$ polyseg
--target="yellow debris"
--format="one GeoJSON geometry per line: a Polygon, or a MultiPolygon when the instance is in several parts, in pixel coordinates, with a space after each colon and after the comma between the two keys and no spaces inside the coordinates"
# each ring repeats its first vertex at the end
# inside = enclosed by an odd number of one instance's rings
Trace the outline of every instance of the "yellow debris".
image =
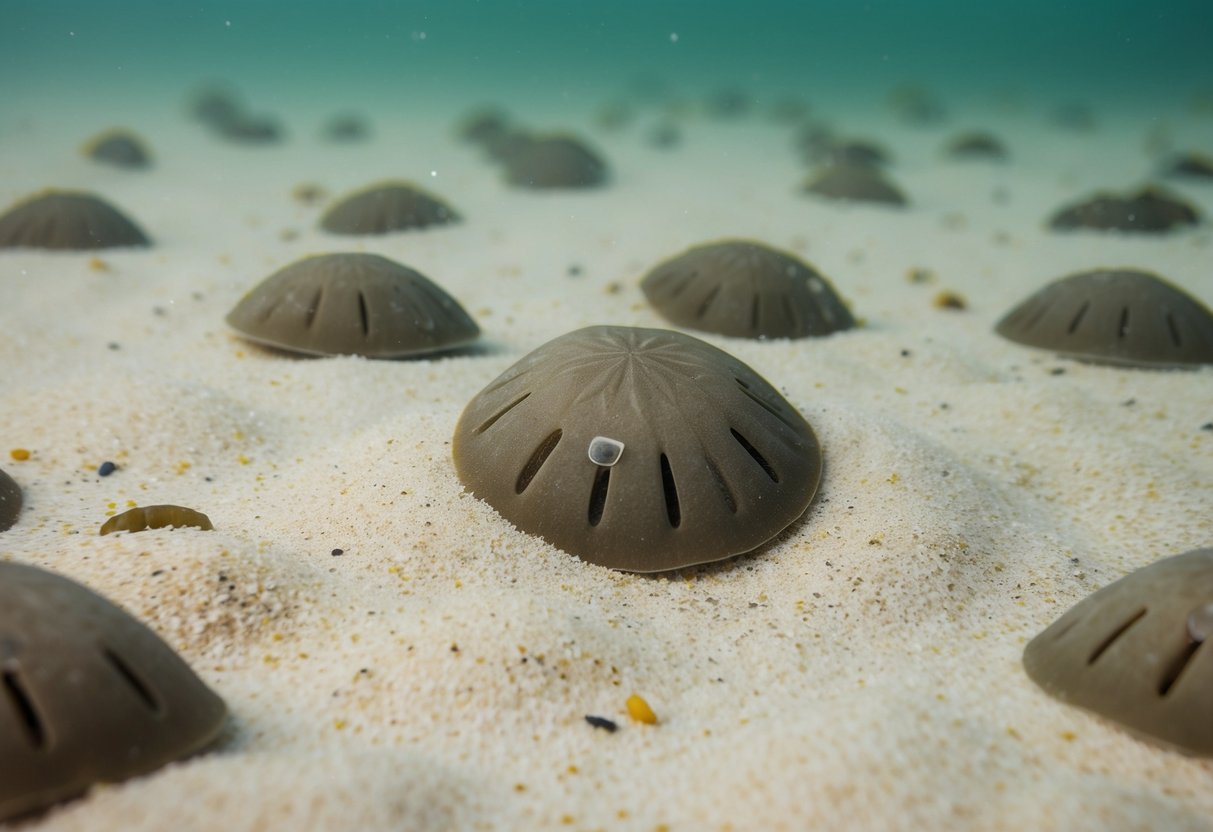
{"type": "Polygon", "coordinates": [[[967,308],[967,303],[963,297],[957,293],[949,291],[941,291],[933,298],[933,305],[937,308],[944,309],[963,310],[967,308]]]}
{"type": "Polygon", "coordinates": [[[22,448],[15,448],[10,451],[11,458],[16,461],[25,461],[29,459],[32,453],[28,449],[22,448]]]}
{"type": "Polygon", "coordinates": [[[658,720],[656,715],[646,700],[637,694],[633,693],[626,701],[626,707],[630,717],[634,720],[646,724],[656,724],[658,720]]]}

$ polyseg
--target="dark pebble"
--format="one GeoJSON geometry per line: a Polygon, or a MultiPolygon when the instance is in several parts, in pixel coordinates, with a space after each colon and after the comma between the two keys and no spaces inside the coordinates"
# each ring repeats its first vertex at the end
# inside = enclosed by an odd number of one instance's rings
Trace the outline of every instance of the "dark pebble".
{"type": "Polygon", "coordinates": [[[1213,431],[1213,422],[1209,422],[1202,425],[1201,430],[1209,431],[1213,431]]]}
{"type": "Polygon", "coordinates": [[[344,554],[344,550],[340,548],[336,548],[331,551],[331,556],[340,556],[344,554]]]}
{"type": "Polygon", "coordinates": [[[102,477],[107,477],[115,471],[117,470],[118,466],[111,461],[106,461],[101,464],[97,470],[97,474],[102,477]]]}
{"type": "Polygon", "coordinates": [[[610,733],[614,733],[618,728],[617,723],[607,718],[591,715],[586,715],[585,719],[588,724],[595,728],[600,728],[605,730],[610,733]]]}

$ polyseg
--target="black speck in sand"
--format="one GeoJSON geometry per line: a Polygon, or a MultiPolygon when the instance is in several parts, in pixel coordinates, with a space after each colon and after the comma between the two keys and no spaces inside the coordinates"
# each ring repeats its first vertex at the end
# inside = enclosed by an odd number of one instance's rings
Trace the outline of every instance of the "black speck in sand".
{"type": "Polygon", "coordinates": [[[593,727],[605,730],[609,733],[614,733],[618,728],[617,723],[607,718],[593,715],[585,715],[586,722],[593,727]]]}
{"type": "Polygon", "coordinates": [[[99,476],[106,477],[118,470],[118,466],[111,461],[104,461],[98,468],[97,472],[99,476]]]}

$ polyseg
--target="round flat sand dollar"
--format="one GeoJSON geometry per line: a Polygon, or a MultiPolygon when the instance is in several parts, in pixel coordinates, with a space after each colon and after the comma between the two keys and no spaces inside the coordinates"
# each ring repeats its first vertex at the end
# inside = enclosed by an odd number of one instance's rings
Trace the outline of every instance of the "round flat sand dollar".
{"type": "Polygon", "coordinates": [[[374,185],[344,197],[325,212],[320,222],[322,228],[330,233],[350,235],[376,235],[454,223],[460,220],[459,214],[439,198],[410,183],[404,182],[389,182],[374,185]]]}
{"type": "Polygon", "coordinates": [[[1051,696],[1101,715],[1142,736],[1190,754],[1213,757],[1213,549],[1200,549],[1160,560],[1110,584],[1078,603],[1028,644],[1022,660],[1029,676],[1051,696]]]}
{"type": "Polygon", "coordinates": [[[511,129],[511,119],[503,109],[493,106],[483,106],[473,111],[460,120],[456,128],[456,135],[460,140],[474,144],[484,144],[503,135],[511,129]]]}
{"type": "Polygon", "coordinates": [[[4,471],[0,468],[0,532],[7,530],[15,524],[23,503],[23,496],[19,485],[4,471]]]}
{"type": "Polygon", "coordinates": [[[116,782],[146,773],[203,749],[216,738],[226,719],[226,706],[156,634],[109,601],[81,585],[48,571],[15,563],[0,563],[0,822],[82,793],[97,782],[116,782]]]}
{"type": "Polygon", "coordinates": [[[1189,179],[1194,181],[1213,180],[1213,157],[1193,152],[1185,152],[1177,155],[1170,159],[1163,168],[1164,175],[1189,179]]]}
{"type": "Polygon", "coordinates": [[[461,416],[452,442],[456,470],[464,485],[518,527],[594,564],[635,572],[656,572],[716,561],[751,550],[774,537],[804,512],[818,487],[822,462],[820,447],[809,424],[769,383],[736,358],[693,337],[665,330],[601,326],[574,331],[545,344],[520,360],[471,400],[461,416]]]}
{"type": "Polygon", "coordinates": [[[96,161],[122,168],[133,169],[142,169],[150,166],[150,156],[143,141],[137,135],[125,130],[112,130],[95,137],[86,144],[83,150],[84,154],[96,161]]]}
{"type": "Polygon", "coordinates": [[[1130,366],[1162,368],[1213,364],[1213,313],[1181,289],[1152,274],[1138,271],[1100,269],[1068,276],[1048,284],[1011,310],[996,326],[996,331],[1008,340],[1090,362],[1130,366]]]}
{"type": "Polygon", "coordinates": [[[1004,144],[998,137],[991,133],[982,131],[974,131],[957,135],[947,145],[945,151],[949,157],[959,160],[983,160],[1000,161],[1007,158],[1008,152],[1004,144]]]}
{"type": "Polygon", "coordinates": [[[876,168],[869,165],[850,163],[840,163],[822,167],[803,187],[806,192],[829,199],[859,202],[871,202],[899,206],[905,205],[907,201],[903,193],[876,168]]]}
{"type": "Polygon", "coordinates": [[[855,321],[826,278],[799,259],[758,242],[743,240],[727,240],[697,246],[655,267],[640,284],[644,294],[661,315],[676,325],[727,336],[751,338],[796,338],[825,335],[854,327],[855,321]]]}
{"type": "Polygon", "coordinates": [[[140,228],[116,208],[97,196],[88,193],[63,191],[45,191],[18,203],[0,216],[0,248],[16,248],[23,247],[60,250],[81,250],[150,245],[149,240],[140,228]]]}
{"type": "Polygon", "coordinates": [[[506,169],[506,179],[512,185],[536,189],[593,187],[605,183],[607,176],[607,164],[580,139],[572,136],[556,135],[525,137],[513,144],[500,158],[506,169]]]}
{"type": "Polygon", "coordinates": [[[376,254],[342,253],[306,257],[279,270],[252,289],[227,316],[227,323],[249,339],[273,347],[313,355],[355,354],[379,359],[422,355],[465,345],[478,338],[479,328],[459,303],[430,279],[414,270],[376,254]]]}
{"type": "Polygon", "coordinates": [[[1082,201],[1062,208],[1049,221],[1050,227],[1056,230],[1086,229],[1152,233],[1160,233],[1198,223],[1201,217],[1195,208],[1162,188],[1147,186],[1136,192],[1125,194],[1100,192],[1082,201]]]}

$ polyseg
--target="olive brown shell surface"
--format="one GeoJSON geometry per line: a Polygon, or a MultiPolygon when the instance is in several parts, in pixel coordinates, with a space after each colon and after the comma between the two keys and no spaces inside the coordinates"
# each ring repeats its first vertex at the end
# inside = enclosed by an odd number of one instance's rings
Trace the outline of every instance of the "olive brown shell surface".
{"type": "Polygon", "coordinates": [[[607,165],[600,157],[580,140],[571,136],[535,136],[517,142],[501,159],[506,169],[506,179],[512,185],[537,189],[594,187],[603,184],[607,177],[607,165]]]}
{"type": "Polygon", "coordinates": [[[1090,229],[1153,233],[1162,233],[1175,228],[1198,223],[1201,217],[1195,208],[1161,188],[1147,186],[1134,193],[1124,195],[1109,193],[1098,193],[1083,201],[1063,208],[1054,214],[1049,223],[1054,230],[1090,229]]]}
{"type": "Polygon", "coordinates": [[[1213,757],[1213,549],[1206,548],[1159,560],[1097,591],[1073,607],[1028,644],[1022,659],[1027,673],[1049,695],[1112,720],[1140,735],[1190,754],[1213,757]]]}
{"type": "Polygon", "coordinates": [[[108,202],[88,193],[63,191],[45,191],[18,203],[0,216],[0,248],[17,248],[22,247],[61,250],[82,250],[149,245],[149,240],[140,228],[108,202]]]}
{"type": "Polygon", "coordinates": [[[86,155],[96,161],[127,169],[142,169],[149,166],[150,158],[143,142],[134,134],[124,130],[114,130],[100,135],[91,140],[83,149],[86,155]]]}
{"type": "Polygon", "coordinates": [[[811,267],[796,258],[755,241],[730,240],[697,246],[656,266],[640,283],[644,294],[661,315],[678,326],[729,336],[751,338],[795,338],[826,335],[855,326],[854,319],[826,279],[811,267]]]}
{"type": "Polygon", "coordinates": [[[279,270],[250,291],[226,317],[228,324],[253,341],[283,349],[314,355],[356,354],[376,359],[421,355],[464,345],[478,338],[479,328],[457,301],[421,273],[376,254],[342,253],[306,257],[279,270]]]}
{"type": "Polygon", "coordinates": [[[1094,270],[1064,277],[1047,285],[1011,310],[996,326],[996,331],[1009,340],[1090,362],[1152,368],[1181,367],[1213,363],[1213,314],[1193,297],[1153,274],[1130,270],[1094,270]]]}
{"type": "Polygon", "coordinates": [[[1189,178],[1197,181],[1204,180],[1213,180],[1213,157],[1203,155],[1198,153],[1190,152],[1179,154],[1171,159],[1163,169],[1163,173],[1169,176],[1189,178]]]}
{"type": "Polygon", "coordinates": [[[0,469],[0,532],[7,530],[15,524],[23,503],[23,496],[19,485],[7,473],[0,469]]]}
{"type": "Polygon", "coordinates": [[[1003,160],[1007,158],[1008,152],[1002,141],[991,133],[980,131],[959,134],[949,142],[946,148],[946,154],[954,159],[963,160],[1003,160]]]}
{"type": "Polygon", "coordinates": [[[454,223],[461,219],[458,213],[438,198],[408,182],[390,182],[374,185],[345,197],[328,209],[321,219],[321,228],[331,233],[349,235],[376,235],[454,223]]]}
{"type": "Polygon", "coordinates": [[[195,527],[204,530],[213,530],[213,526],[207,514],[184,507],[173,505],[154,505],[133,508],[111,517],[103,523],[99,531],[100,536],[122,531],[135,532],[160,528],[195,527]]]}
{"type": "Polygon", "coordinates": [[[105,598],[64,577],[31,566],[0,562],[0,822],[80,794],[98,782],[115,782],[146,773],[203,749],[218,735],[226,716],[226,706],[156,634],[105,598]]]}
{"type": "Polygon", "coordinates": [[[823,166],[803,187],[806,192],[829,199],[862,202],[872,202],[898,206],[906,205],[907,200],[903,193],[875,167],[851,162],[823,166]]]}
{"type": "Polygon", "coordinates": [[[562,335],[528,354],[472,399],[457,424],[452,447],[456,470],[465,487],[518,527],[592,563],[632,572],[658,572],[719,560],[751,550],[777,535],[805,511],[819,484],[823,456],[809,424],[768,382],[739,360],[695,338],[667,330],[596,326],[562,335]]]}

